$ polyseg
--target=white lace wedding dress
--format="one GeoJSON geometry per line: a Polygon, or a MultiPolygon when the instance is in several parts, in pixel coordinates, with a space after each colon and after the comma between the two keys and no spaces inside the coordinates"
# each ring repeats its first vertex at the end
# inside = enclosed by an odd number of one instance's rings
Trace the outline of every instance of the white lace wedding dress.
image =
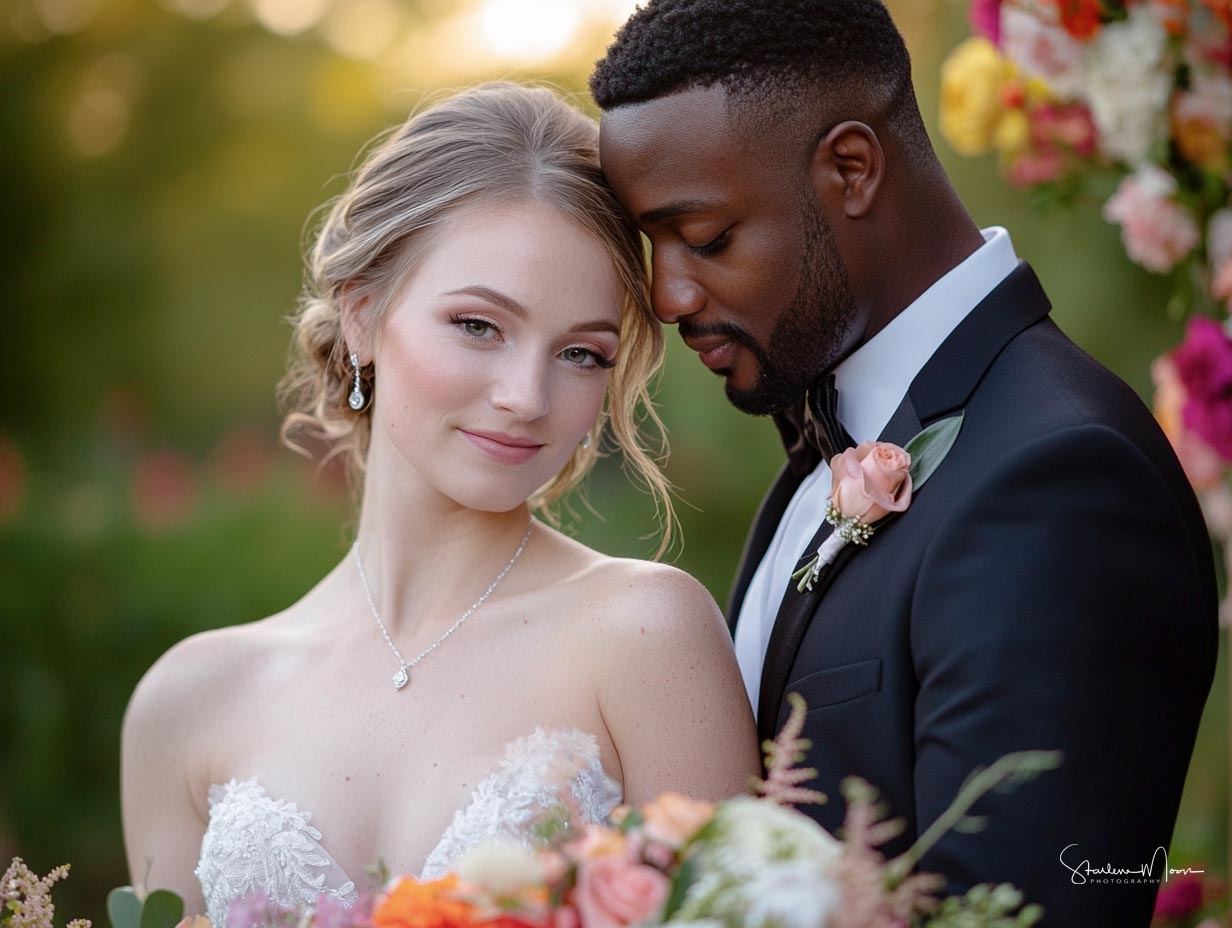
{"type": "MultiPolygon", "coordinates": [[[[200,881],[210,921],[217,928],[225,928],[230,902],[257,890],[265,892],[272,903],[289,907],[315,903],[322,893],[349,907],[359,898],[355,882],[336,863],[322,844],[329,839],[311,825],[311,815],[293,802],[269,796],[255,778],[211,786],[209,796],[209,820],[196,873],[200,881]]],[[[603,770],[595,737],[577,729],[537,730],[508,744],[499,765],[475,787],[468,804],[457,811],[442,838],[428,858],[419,877],[430,880],[446,873],[468,849],[490,840],[512,840],[531,847],[534,825],[552,810],[565,809],[586,823],[603,822],[622,797],[621,785],[603,770]]]]}

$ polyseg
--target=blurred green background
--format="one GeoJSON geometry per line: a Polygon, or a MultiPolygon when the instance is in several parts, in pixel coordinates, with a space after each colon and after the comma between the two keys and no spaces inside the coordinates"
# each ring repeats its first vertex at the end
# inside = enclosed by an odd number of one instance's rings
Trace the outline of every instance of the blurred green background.
{"type": "MultiPolygon", "coordinates": [[[[492,77],[541,77],[582,93],[588,69],[633,4],[623,0],[8,0],[0,10],[0,261],[6,350],[0,375],[0,698],[0,865],[19,852],[39,872],[71,860],[74,875],[58,895],[61,915],[86,915],[102,926],[105,891],[126,881],[118,802],[118,735],[127,698],[144,670],[172,643],[197,630],[252,620],[292,603],[344,553],[352,516],[339,473],[322,473],[278,447],[274,385],[283,369],[309,211],[340,190],[364,143],[433,91],[492,77]]],[[[961,159],[937,142],[959,190],[981,224],[1003,224],[1050,289],[1058,322],[1074,339],[1149,398],[1149,361],[1181,338],[1181,325],[1164,317],[1170,284],[1133,267],[1095,207],[1040,214],[998,179],[994,162],[961,159]]],[[[782,457],[773,427],[727,407],[719,386],[673,336],[658,398],[673,441],[670,475],[680,488],[684,546],[676,560],[724,602],[747,526],[782,457]]],[[[1222,657],[1171,854],[1177,865],[1225,870],[1227,837],[1226,660],[1222,657]]],[[[609,459],[593,474],[575,531],[585,541],[614,554],[646,556],[655,549],[650,503],[609,459]]],[[[913,51],[920,104],[935,125],[940,60],[968,31],[959,0],[900,0],[890,3],[913,51]]]]}

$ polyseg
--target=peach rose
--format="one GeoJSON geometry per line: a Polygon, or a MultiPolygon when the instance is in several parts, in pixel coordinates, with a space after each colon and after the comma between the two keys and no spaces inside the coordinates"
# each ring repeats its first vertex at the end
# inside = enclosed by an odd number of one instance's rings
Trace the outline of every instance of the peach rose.
{"type": "Polygon", "coordinates": [[[629,856],[629,846],[625,835],[614,829],[597,825],[588,825],[581,837],[570,843],[566,850],[570,855],[580,860],[594,859],[607,856],[629,856]]]}
{"type": "Polygon", "coordinates": [[[211,923],[207,917],[200,915],[190,915],[183,918],[174,928],[211,928],[211,923]]]}
{"type": "Polygon", "coordinates": [[[867,525],[878,521],[890,512],[906,511],[911,499],[910,455],[900,447],[889,443],[868,441],[834,456],[830,464],[834,481],[830,502],[844,517],[857,519],[867,525]]]}
{"type": "Polygon", "coordinates": [[[613,855],[600,857],[583,863],[579,871],[574,900],[583,925],[587,928],[622,928],[651,918],[660,912],[666,901],[671,886],[667,877],[653,868],[633,862],[626,857],[613,855]]]}
{"type": "Polygon", "coordinates": [[[648,837],[676,849],[683,847],[713,816],[713,807],[711,803],[695,800],[676,792],[667,792],[655,799],[642,810],[645,823],[645,832],[648,837]]]}

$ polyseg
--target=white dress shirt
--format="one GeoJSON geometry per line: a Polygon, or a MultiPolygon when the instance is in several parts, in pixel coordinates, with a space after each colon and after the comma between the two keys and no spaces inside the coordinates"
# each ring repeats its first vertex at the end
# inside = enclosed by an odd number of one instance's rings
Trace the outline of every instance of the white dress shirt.
{"type": "MultiPolygon", "coordinates": [[[[835,368],[839,418],[856,443],[876,439],[885,428],[919,371],[966,315],[1015,269],[1018,260],[1006,229],[994,227],[982,231],[986,243],[940,279],[835,368]]],[[[758,711],[761,674],[771,633],[792,572],[822,523],[831,486],[831,471],[824,461],[805,478],[790,501],[746,592],[736,626],[735,651],[755,717],[758,711]]]]}

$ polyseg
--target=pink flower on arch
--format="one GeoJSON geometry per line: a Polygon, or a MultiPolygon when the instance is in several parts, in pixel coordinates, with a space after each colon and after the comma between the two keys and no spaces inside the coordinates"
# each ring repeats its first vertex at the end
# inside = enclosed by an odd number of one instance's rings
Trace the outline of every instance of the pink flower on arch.
{"type": "Polygon", "coordinates": [[[1123,180],[1114,194],[1104,205],[1103,215],[1106,220],[1121,225],[1123,242],[1131,259],[1151,271],[1165,273],[1190,254],[1200,241],[1200,231],[1192,214],[1171,198],[1178,192],[1174,176],[1156,165],[1146,164],[1123,180]]]}
{"type": "Polygon", "coordinates": [[[1232,462],[1232,343],[1221,325],[1213,320],[1199,317],[1190,320],[1185,340],[1172,354],[1178,377],[1188,396],[1182,410],[1182,425],[1199,437],[1226,461],[1232,462]]]}
{"type": "Polygon", "coordinates": [[[1001,39],[1001,8],[1003,0],[971,0],[968,11],[969,21],[973,31],[999,46],[1001,39]]]}

